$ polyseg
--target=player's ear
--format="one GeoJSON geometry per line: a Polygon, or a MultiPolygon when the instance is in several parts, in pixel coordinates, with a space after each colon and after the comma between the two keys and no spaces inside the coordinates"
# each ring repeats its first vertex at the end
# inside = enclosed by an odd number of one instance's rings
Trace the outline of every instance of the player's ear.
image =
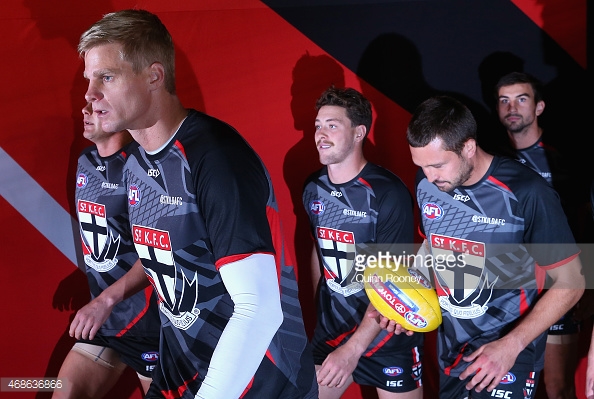
{"type": "Polygon", "coordinates": [[[541,100],[536,105],[536,115],[539,116],[544,110],[545,106],[545,102],[541,100]]]}
{"type": "Polygon", "coordinates": [[[355,141],[358,142],[363,141],[365,137],[366,133],[366,127],[363,125],[358,125],[355,129],[356,134],[355,135],[355,141]]]}
{"type": "Polygon", "coordinates": [[[469,158],[473,157],[476,152],[476,149],[477,145],[476,140],[472,139],[468,139],[464,144],[464,148],[462,149],[462,153],[467,157],[465,158],[469,158]]]}
{"type": "Polygon", "coordinates": [[[148,71],[149,81],[150,85],[156,88],[164,85],[165,75],[164,67],[160,62],[155,62],[149,66],[148,71]]]}

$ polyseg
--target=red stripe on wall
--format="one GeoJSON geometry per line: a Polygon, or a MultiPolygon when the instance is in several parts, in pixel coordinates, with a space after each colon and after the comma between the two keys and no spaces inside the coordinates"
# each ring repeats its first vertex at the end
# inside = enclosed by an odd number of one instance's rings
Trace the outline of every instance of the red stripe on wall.
{"type": "Polygon", "coordinates": [[[552,38],[581,66],[585,69],[587,65],[587,45],[586,41],[587,23],[586,0],[568,0],[563,2],[547,0],[512,0],[512,2],[536,24],[552,38]]]}

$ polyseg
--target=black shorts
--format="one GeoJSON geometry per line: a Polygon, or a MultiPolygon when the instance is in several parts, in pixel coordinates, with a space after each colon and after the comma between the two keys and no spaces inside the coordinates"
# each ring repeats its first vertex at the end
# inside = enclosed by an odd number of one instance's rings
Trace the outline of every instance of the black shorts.
{"type": "Polygon", "coordinates": [[[517,399],[534,399],[536,394],[536,389],[540,372],[532,371],[513,367],[506,375],[495,389],[489,392],[484,388],[480,393],[473,390],[469,391],[464,387],[472,377],[462,380],[457,377],[447,376],[440,371],[440,386],[439,399],[490,399],[494,398],[517,399]]]}
{"type": "Polygon", "coordinates": [[[573,317],[575,308],[573,308],[568,312],[558,321],[549,328],[548,335],[570,335],[579,333],[580,329],[580,322],[576,321],[573,317]]]}
{"type": "MultiPolygon", "coordinates": [[[[395,352],[389,356],[373,354],[369,356],[362,356],[359,360],[358,364],[352,374],[354,382],[360,385],[372,386],[390,392],[395,392],[399,393],[412,391],[422,386],[422,347],[415,347],[410,349],[395,352]]],[[[314,352],[314,360],[317,365],[321,365],[327,355],[314,352]]]]}
{"type": "Polygon", "coordinates": [[[150,377],[153,370],[156,366],[159,358],[158,354],[159,344],[159,337],[120,337],[96,335],[93,340],[87,340],[81,339],[76,342],[78,342],[110,348],[117,352],[120,356],[120,360],[125,364],[134,369],[137,373],[146,377],[150,377]]]}

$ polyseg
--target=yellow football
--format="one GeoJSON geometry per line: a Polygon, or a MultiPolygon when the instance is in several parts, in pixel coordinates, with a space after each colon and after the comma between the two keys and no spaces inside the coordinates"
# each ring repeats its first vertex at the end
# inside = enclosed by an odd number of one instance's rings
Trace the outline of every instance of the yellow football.
{"type": "Polygon", "coordinates": [[[373,306],[384,316],[399,323],[408,330],[419,332],[427,332],[435,330],[442,323],[442,316],[437,295],[430,282],[422,273],[415,269],[393,263],[389,263],[383,267],[366,267],[364,273],[365,290],[373,306]]]}

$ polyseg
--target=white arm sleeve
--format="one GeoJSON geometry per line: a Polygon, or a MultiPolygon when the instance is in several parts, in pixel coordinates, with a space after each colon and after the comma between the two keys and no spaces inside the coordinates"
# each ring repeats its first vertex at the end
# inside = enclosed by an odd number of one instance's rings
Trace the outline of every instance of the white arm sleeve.
{"type": "Polygon", "coordinates": [[[273,337],[282,323],[283,319],[275,260],[273,255],[265,254],[254,254],[244,259],[222,266],[219,271],[226,288],[234,303],[234,311],[221,336],[214,351],[206,376],[196,396],[200,399],[238,399],[251,380],[263,359],[273,337]]]}

